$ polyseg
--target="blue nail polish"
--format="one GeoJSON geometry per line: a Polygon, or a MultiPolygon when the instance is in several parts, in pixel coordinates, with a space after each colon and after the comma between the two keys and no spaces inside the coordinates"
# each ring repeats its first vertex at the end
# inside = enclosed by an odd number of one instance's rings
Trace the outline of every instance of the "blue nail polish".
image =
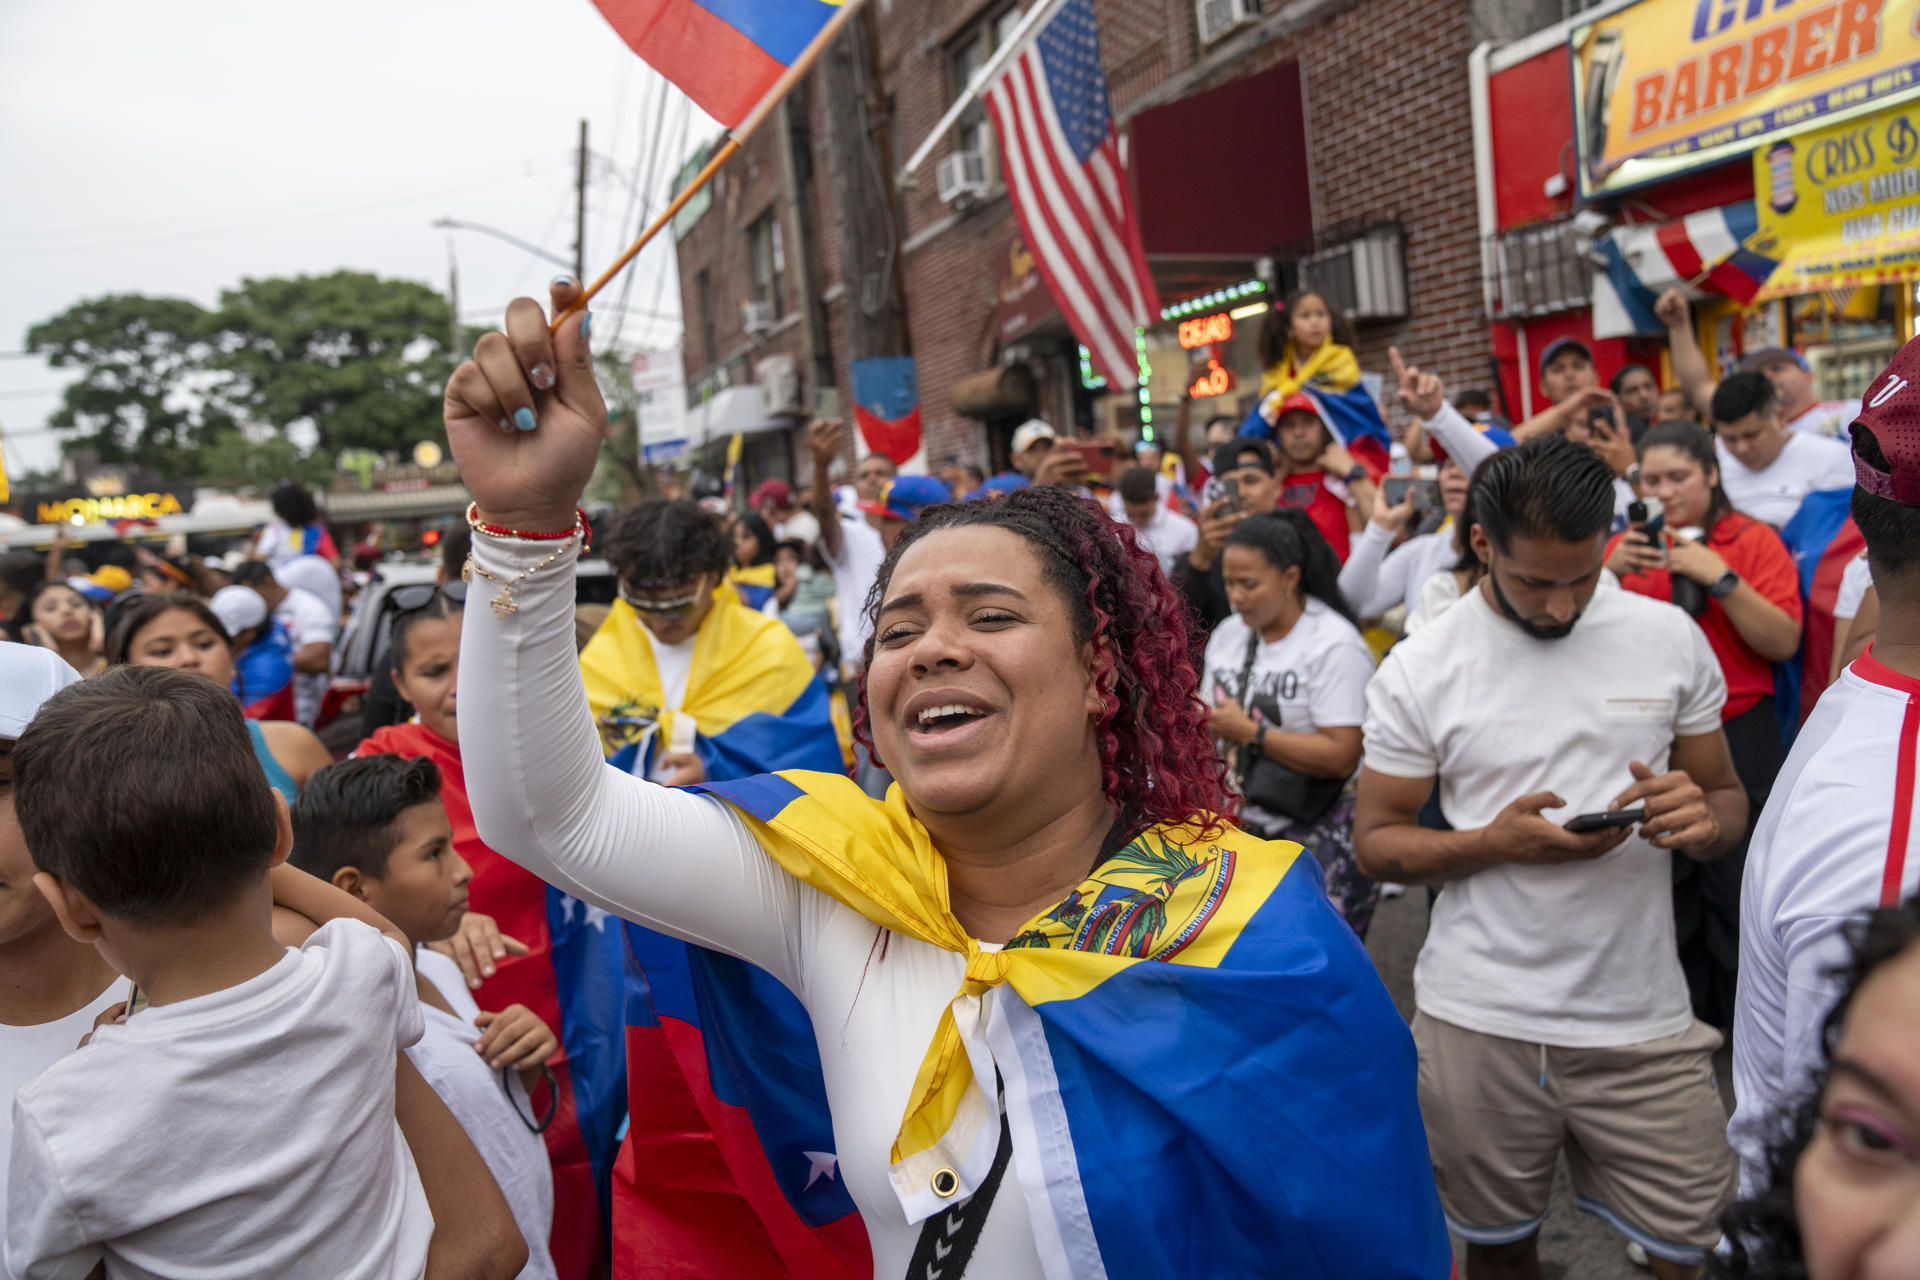
{"type": "Polygon", "coordinates": [[[517,428],[523,432],[534,430],[536,424],[535,415],[530,408],[522,407],[515,410],[513,418],[517,428]]]}
{"type": "Polygon", "coordinates": [[[566,274],[562,274],[553,278],[552,285],[556,288],[565,288],[572,287],[575,282],[571,276],[566,274]]]}
{"type": "Polygon", "coordinates": [[[588,338],[591,321],[591,311],[583,313],[579,328],[579,336],[583,339],[588,338]]]}

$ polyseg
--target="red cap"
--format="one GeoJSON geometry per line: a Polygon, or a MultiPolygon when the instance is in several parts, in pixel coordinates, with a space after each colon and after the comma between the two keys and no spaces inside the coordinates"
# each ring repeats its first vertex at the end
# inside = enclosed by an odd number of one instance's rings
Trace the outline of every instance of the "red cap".
{"type": "Polygon", "coordinates": [[[1858,488],[1908,507],[1920,507],[1920,337],[1906,343],[1864,393],[1861,412],[1850,428],[1855,445],[1854,460],[1858,488]],[[1863,433],[1872,437],[1887,465],[1884,470],[1862,458],[1858,447],[1863,433]]]}
{"type": "Polygon", "coordinates": [[[1303,392],[1296,391],[1282,400],[1276,411],[1274,421],[1287,412],[1301,411],[1313,414],[1316,418],[1321,417],[1319,407],[1313,399],[1303,392]]]}
{"type": "Polygon", "coordinates": [[[769,479],[756,488],[751,498],[751,504],[755,509],[768,504],[783,510],[793,505],[794,495],[791,486],[782,480],[769,479]]]}

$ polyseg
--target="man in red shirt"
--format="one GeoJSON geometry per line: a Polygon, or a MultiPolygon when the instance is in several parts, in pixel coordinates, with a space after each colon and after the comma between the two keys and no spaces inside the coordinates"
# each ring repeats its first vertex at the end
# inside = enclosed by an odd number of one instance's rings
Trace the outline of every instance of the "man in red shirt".
{"type": "Polygon", "coordinates": [[[1274,428],[1281,472],[1279,507],[1304,509],[1344,564],[1349,554],[1351,533],[1364,529],[1372,514],[1378,478],[1341,445],[1311,397],[1297,392],[1282,402],[1274,428]]]}

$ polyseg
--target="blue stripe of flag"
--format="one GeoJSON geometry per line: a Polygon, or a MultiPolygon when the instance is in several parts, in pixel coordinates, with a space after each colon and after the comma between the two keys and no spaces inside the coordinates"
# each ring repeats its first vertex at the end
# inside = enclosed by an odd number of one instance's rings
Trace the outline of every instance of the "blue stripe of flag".
{"type": "Polygon", "coordinates": [[[792,65],[839,6],[818,0],[692,0],[698,5],[741,33],[775,60],[785,65],[792,65]]]}

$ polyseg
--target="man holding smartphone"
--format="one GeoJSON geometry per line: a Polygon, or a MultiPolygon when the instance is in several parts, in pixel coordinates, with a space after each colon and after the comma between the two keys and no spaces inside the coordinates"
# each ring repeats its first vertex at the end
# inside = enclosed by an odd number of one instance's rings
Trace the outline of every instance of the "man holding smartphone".
{"type": "Polygon", "coordinates": [[[1557,1158],[1565,1146],[1579,1203],[1645,1247],[1661,1280],[1695,1276],[1733,1191],[1734,1167],[1710,1065],[1721,1036],[1695,1020],[1674,945],[1669,850],[1703,861],[1723,855],[1745,827],[1746,801],[1720,728],[1726,683],[1703,634],[1682,611],[1601,583],[1614,502],[1612,470],[1588,448],[1552,435],[1494,455],[1480,467],[1469,512],[1471,544],[1488,572],[1464,599],[1390,652],[1370,686],[1354,836],[1359,866],[1375,879],[1443,885],[1415,971],[1421,1103],[1443,1204],[1454,1230],[1469,1242],[1468,1277],[1537,1275],[1536,1235],[1545,1217],[1557,1158]],[[1452,831],[1422,828],[1417,819],[1435,784],[1452,831]],[[1567,826],[1578,815],[1644,809],[1636,828],[1617,816],[1567,826]]]}

